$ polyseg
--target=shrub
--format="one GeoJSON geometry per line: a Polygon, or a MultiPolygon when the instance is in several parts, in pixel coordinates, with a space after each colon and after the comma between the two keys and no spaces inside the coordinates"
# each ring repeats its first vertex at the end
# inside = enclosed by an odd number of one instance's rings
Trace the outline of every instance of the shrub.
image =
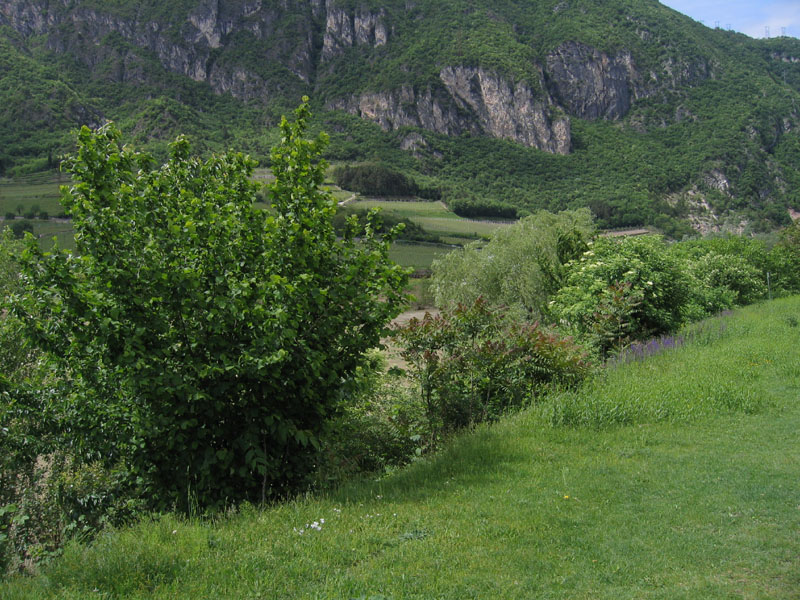
{"type": "Polygon", "coordinates": [[[243,500],[259,501],[297,489],[312,470],[320,440],[366,350],[377,345],[384,326],[402,307],[405,271],[388,260],[390,237],[379,236],[372,226],[356,241],[353,225],[340,240],[331,223],[336,201],[322,189],[326,164],[318,158],[328,138],[303,139],[310,113],[306,102],[297,111],[295,124],[282,120],[282,142],[270,155],[276,180],[269,186],[273,212],[254,208],[256,185],[249,180],[255,162],[233,152],[203,160],[191,157],[188,142],[181,138],[171,146],[171,158],[161,168],[153,168],[151,157],[122,146],[119,132],[111,125],[94,132],[84,127],[78,134],[78,153],[65,162],[76,182],[61,197],[73,221],[78,258],[64,252],[43,253],[35,243],[28,243],[23,266],[29,286],[13,309],[25,322],[27,335],[46,350],[64,379],[59,411],[70,427],[64,431],[84,464],[99,461],[108,469],[123,461],[143,484],[148,499],[156,508],[212,508],[243,500]]]}
{"type": "Polygon", "coordinates": [[[779,289],[789,293],[800,293],[800,219],[781,231],[779,241],[770,253],[770,261],[774,275],[773,285],[779,289]]]}
{"type": "Polygon", "coordinates": [[[396,329],[395,335],[419,389],[432,437],[479,422],[495,420],[505,412],[528,403],[546,386],[553,384],[574,384],[589,371],[582,350],[570,341],[543,330],[539,325],[512,321],[504,313],[491,309],[487,301],[479,297],[471,306],[460,305],[437,316],[426,315],[422,320],[413,319],[406,325],[396,329]]]}
{"type": "Polygon", "coordinates": [[[403,376],[394,372],[384,373],[385,362],[381,354],[375,353],[370,355],[370,361],[361,368],[348,392],[348,400],[323,441],[323,449],[318,476],[322,485],[335,484],[357,473],[385,471],[404,464],[427,449],[425,445],[429,433],[424,413],[413,390],[403,376]]]}
{"type": "Polygon", "coordinates": [[[685,306],[689,299],[690,283],[678,260],[670,255],[662,239],[658,235],[620,238],[599,238],[583,256],[569,265],[565,284],[556,294],[552,308],[560,323],[595,344],[604,352],[624,344],[631,339],[644,339],[676,330],[682,324],[685,306]]]}
{"type": "Polygon", "coordinates": [[[687,264],[688,271],[697,281],[693,286],[694,296],[699,297],[707,316],[737,306],[749,305],[767,296],[767,288],[760,272],[742,256],[734,255],[721,255],[714,252],[710,252],[687,264]]]}
{"type": "Polygon", "coordinates": [[[16,569],[33,564],[56,553],[65,539],[73,535],[90,535],[107,524],[118,525],[132,517],[137,506],[130,483],[124,480],[125,469],[106,470],[101,464],[81,465],[61,433],[72,425],[59,411],[60,404],[54,394],[55,384],[42,360],[41,354],[24,339],[22,322],[7,311],[8,300],[23,291],[17,262],[25,246],[14,238],[7,228],[0,236],[0,296],[3,300],[0,310],[0,576],[6,568],[16,569]]]}

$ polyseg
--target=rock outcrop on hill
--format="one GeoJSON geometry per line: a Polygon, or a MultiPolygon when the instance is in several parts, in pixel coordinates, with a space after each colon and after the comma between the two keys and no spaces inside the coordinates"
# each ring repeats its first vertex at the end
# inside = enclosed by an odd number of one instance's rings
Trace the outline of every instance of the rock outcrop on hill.
{"type": "MultiPolygon", "coordinates": [[[[228,94],[245,101],[268,101],[292,88],[326,93],[319,80],[338,77],[335,61],[354,49],[376,49],[390,43],[394,34],[390,18],[384,9],[370,10],[363,4],[352,8],[335,0],[227,0],[199,0],[186,14],[167,13],[163,20],[142,13],[133,3],[124,15],[98,9],[96,3],[55,3],[44,0],[8,0],[0,6],[0,19],[23,36],[47,35],[47,44],[53,51],[72,54],[90,67],[106,63],[110,52],[118,52],[114,66],[103,74],[128,83],[146,79],[140,52],[152,53],[167,70],[207,84],[218,94],[228,94]],[[251,38],[263,54],[241,52],[242,38],[251,38]],[[108,40],[111,35],[119,36],[129,47],[109,51],[108,40]]],[[[570,116],[588,119],[618,119],[625,116],[636,99],[652,94],[664,81],[673,86],[679,80],[708,74],[702,68],[683,77],[666,64],[662,73],[640,74],[630,51],[622,50],[610,55],[580,42],[565,42],[546,55],[542,65],[530,64],[528,81],[517,81],[497,71],[476,66],[453,64],[440,67],[437,82],[420,85],[409,75],[409,81],[389,89],[366,89],[346,95],[327,94],[326,105],[377,122],[385,131],[410,126],[448,135],[468,133],[510,140],[551,153],[567,154],[572,146],[570,116]]],[[[349,59],[364,59],[364,54],[349,59]]]]}

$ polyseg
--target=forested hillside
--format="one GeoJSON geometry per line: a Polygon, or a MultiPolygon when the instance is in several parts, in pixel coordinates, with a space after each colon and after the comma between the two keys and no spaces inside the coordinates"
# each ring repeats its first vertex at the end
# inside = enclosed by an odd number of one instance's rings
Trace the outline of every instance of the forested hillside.
{"type": "Polygon", "coordinates": [[[506,0],[182,0],[166,5],[152,1],[100,0],[10,0],[0,5],[0,175],[51,168],[71,145],[70,129],[115,120],[128,137],[163,156],[168,141],[183,132],[204,152],[234,147],[267,162],[268,148],[277,141],[277,120],[305,94],[313,98],[318,126],[332,133],[328,158],[348,164],[384,164],[409,176],[421,188],[437,191],[458,212],[488,216],[589,206],[603,227],[650,224],[676,236],[692,230],[767,230],[789,222],[791,209],[800,211],[800,39],[755,40],[730,31],[712,30],[652,0],[548,0],[529,2],[506,0]]]}

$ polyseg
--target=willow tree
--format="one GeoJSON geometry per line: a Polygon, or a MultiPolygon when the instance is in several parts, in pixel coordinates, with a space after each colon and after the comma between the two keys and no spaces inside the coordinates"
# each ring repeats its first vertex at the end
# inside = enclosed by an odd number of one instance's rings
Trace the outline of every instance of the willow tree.
{"type": "Polygon", "coordinates": [[[580,256],[586,249],[594,234],[594,226],[588,208],[554,214],[544,211],[531,215],[508,227],[495,230],[488,243],[474,242],[460,251],[451,252],[433,264],[432,288],[438,306],[452,306],[458,304],[471,305],[481,296],[491,304],[521,307],[532,318],[543,318],[549,315],[548,304],[561,285],[564,277],[566,263],[580,256]]]}

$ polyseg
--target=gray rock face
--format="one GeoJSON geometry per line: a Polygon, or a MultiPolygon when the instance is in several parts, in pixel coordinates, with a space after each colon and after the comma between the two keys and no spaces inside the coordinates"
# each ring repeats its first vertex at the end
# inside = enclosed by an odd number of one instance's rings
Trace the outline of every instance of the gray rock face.
{"type": "Polygon", "coordinates": [[[546,60],[549,85],[552,93],[570,114],[587,119],[619,119],[627,113],[638,87],[639,76],[629,52],[623,51],[611,57],[589,46],[574,42],[565,42],[548,55],[546,60]]]}
{"type": "Polygon", "coordinates": [[[392,130],[405,126],[419,127],[447,135],[458,135],[466,132],[510,140],[552,153],[567,154],[570,150],[570,124],[567,118],[552,118],[549,98],[539,99],[528,85],[514,84],[496,74],[475,67],[445,67],[440,73],[441,87],[417,90],[407,85],[391,92],[367,93],[351,98],[329,103],[330,108],[340,109],[376,122],[385,130],[392,130]]]}
{"type": "MultiPolygon", "coordinates": [[[[337,58],[355,46],[367,50],[390,44],[394,35],[386,10],[369,10],[364,3],[351,5],[340,0],[195,0],[192,10],[172,22],[147,21],[135,9],[125,18],[87,7],[79,0],[0,0],[0,22],[10,26],[24,36],[46,34],[51,50],[76,54],[91,68],[104,63],[102,76],[128,82],[146,82],[145,60],[136,54],[138,47],[154,54],[166,69],[209,84],[216,93],[228,93],[242,100],[266,99],[289,90],[299,96],[298,89],[310,93],[319,82],[336,76],[337,58]],[[248,52],[246,60],[225,53],[236,36],[250,36],[257,42],[236,47],[248,52]],[[135,48],[129,50],[104,47],[104,38],[111,33],[119,35],[135,48]],[[275,76],[268,66],[277,64],[289,71],[275,76]]],[[[635,100],[713,75],[705,62],[690,63],[669,59],[643,77],[630,52],[622,50],[611,56],[585,44],[572,41],[563,43],[547,55],[543,65],[528,64],[528,81],[515,81],[496,72],[474,66],[446,65],[440,68],[436,82],[415,85],[413,79],[390,90],[365,89],[347,98],[329,98],[327,105],[374,121],[387,131],[409,125],[448,135],[468,133],[505,139],[553,153],[567,154],[571,147],[569,115],[586,119],[620,119],[627,114],[635,100]]],[[[653,36],[644,29],[639,34],[646,42],[653,36]]],[[[415,3],[408,1],[406,8],[411,11],[415,3]]]]}
{"type": "Polygon", "coordinates": [[[388,37],[388,32],[384,23],[385,17],[384,11],[372,13],[360,8],[351,14],[342,8],[337,7],[332,1],[328,0],[326,7],[326,19],[325,32],[323,40],[322,59],[327,61],[342,53],[346,48],[358,45],[366,45],[374,47],[386,45],[388,37]]]}
{"type": "Polygon", "coordinates": [[[567,154],[570,150],[570,124],[567,118],[552,119],[550,109],[550,98],[538,99],[530,87],[522,83],[514,84],[496,74],[472,67],[445,67],[440,73],[440,78],[458,106],[471,112],[484,132],[494,137],[511,140],[552,153],[567,154]]]}
{"type": "Polygon", "coordinates": [[[101,11],[64,1],[60,5],[44,0],[4,0],[0,5],[0,22],[9,25],[25,36],[48,33],[51,49],[61,52],[74,51],[91,66],[99,62],[103,37],[115,32],[134,45],[155,53],[166,69],[209,84],[218,93],[229,93],[243,100],[269,96],[280,83],[266,81],[251,69],[241,65],[219,64],[212,51],[225,48],[232,34],[246,32],[258,40],[268,40],[272,49],[261,58],[265,62],[279,62],[304,83],[311,82],[319,65],[316,35],[322,38],[321,61],[330,60],[353,45],[384,46],[389,38],[384,12],[370,12],[363,8],[350,12],[338,7],[334,0],[302,0],[271,2],[264,0],[247,0],[236,2],[221,0],[199,0],[183,22],[173,24],[118,17],[101,11]],[[278,29],[282,17],[290,11],[295,15],[307,12],[306,19],[292,19],[294,30],[278,29]],[[71,22],[73,34],[62,34],[56,26],[71,22]],[[325,23],[324,34],[316,33],[315,22],[325,23]],[[175,38],[176,27],[181,37],[175,38]]]}
{"type": "Polygon", "coordinates": [[[674,90],[685,84],[690,84],[713,76],[709,65],[705,61],[687,62],[677,62],[670,58],[663,60],[659,72],[648,72],[646,82],[629,51],[623,50],[611,56],[587,45],[576,42],[565,42],[547,55],[546,62],[547,86],[556,102],[572,115],[587,119],[620,119],[627,114],[635,100],[651,96],[665,90],[674,90]]]}
{"type": "Polygon", "coordinates": [[[366,93],[350,98],[334,100],[328,103],[328,108],[342,110],[377,123],[385,130],[393,130],[406,126],[418,127],[446,135],[458,135],[465,132],[480,133],[478,126],[458,110],[451,96],[442,90],[429,87],[422,90],[416,90],[411,86],[403,86],[397,90],[385,92],[366,93]]]}
{"type": "MultiPolygon", "coordinates": [[[[170,24],[133,18],[124,18],[64,1],[58,4],[41,0],[8,0],[0,3],[0,19],[24,35],[48,34],[48,45],[56,52],[73,52],[91,68],[108,55],[102,41],[111,33],[118,34],[134,46],[154,53],[166,69],[209,84],[216,93],[229,93],[240,99],[267,98],[272,94],[272,84],[245,66],[216,61],[212,51],[225,47],[230,35],[244,31],[258,40],[279,39],[271,54],[263,56],[264,61],[278,60],[301,81],[309,81],[316,66],[313,61],[312,12],[319,9],[320,0],[300,3],[309,11],[309,20],[298,24],[298,30],[293,32],[276,31],[278,21],[287,8],[287,4],[254,0],[227,2],[223,0],[200,0],[183,22],[170,24]],[[65,34],[58,26],[67,23],[72,24],[65,34]]],[[[121,81],[130,81],[130,76],[117,69],[121,81]]],[[[121,57],[121,63],[130,62],[130,57],[121,57]]]]}

